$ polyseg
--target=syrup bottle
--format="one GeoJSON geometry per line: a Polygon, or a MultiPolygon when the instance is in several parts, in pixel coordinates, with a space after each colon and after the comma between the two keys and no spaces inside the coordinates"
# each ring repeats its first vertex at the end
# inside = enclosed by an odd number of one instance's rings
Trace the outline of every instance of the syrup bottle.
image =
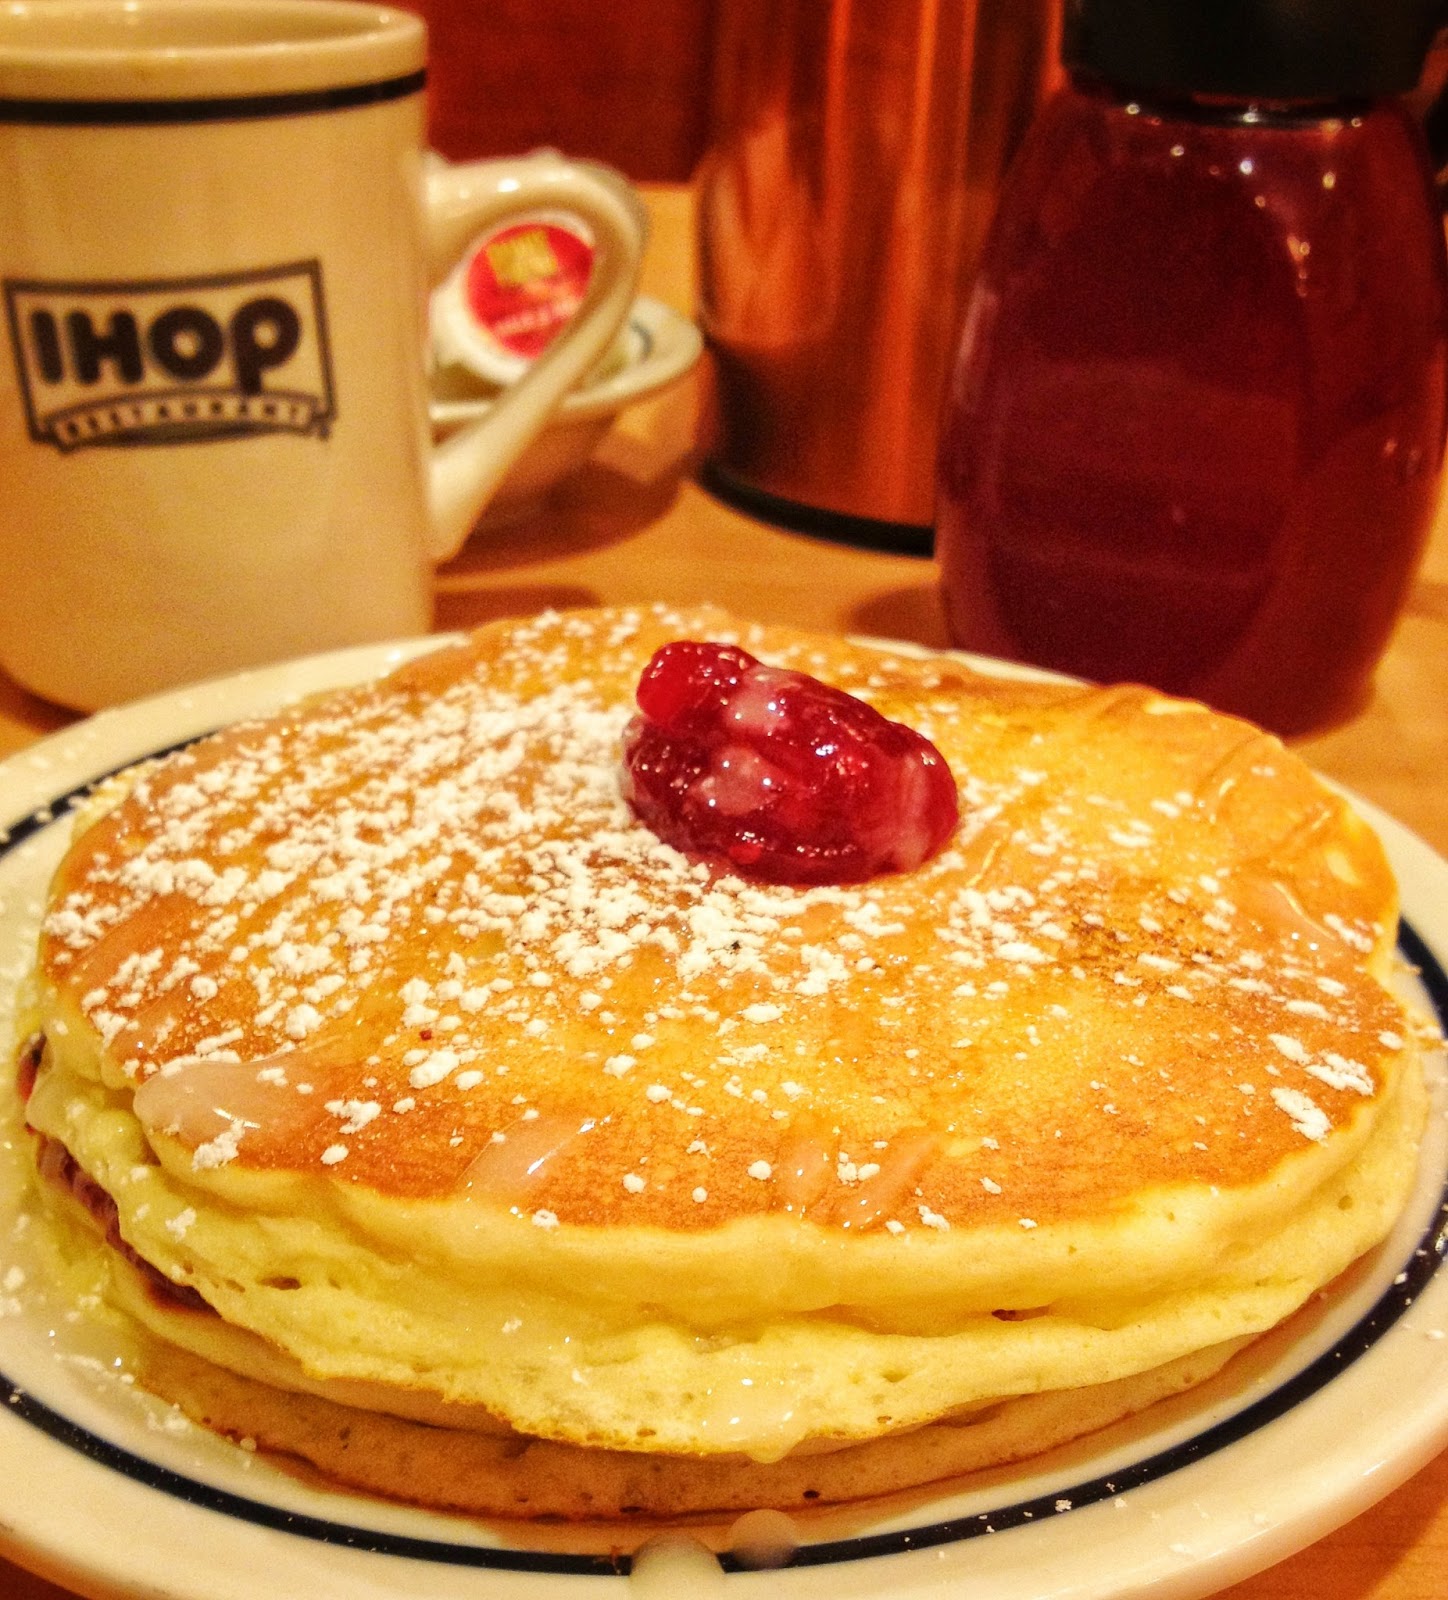
{"type": "Polygon", "coordinates": [[[1241,0],[1228,31],[1214,0],[1070,0],[1063,45],[1068,84],[1044,107],[1016,158],[983,253],[945,403],[938,476],[937,545],[949,629],[957,644],[1103,681],[1134,679],[1247,716],[1285,735],[1323,727],[1358,709],[1409,589],[1435,510],[1444,442],[1448,285],[1443,226],[1422,133],[1395,97],[1416,85],[1434,30],[1437,2],[1241,0]]]}

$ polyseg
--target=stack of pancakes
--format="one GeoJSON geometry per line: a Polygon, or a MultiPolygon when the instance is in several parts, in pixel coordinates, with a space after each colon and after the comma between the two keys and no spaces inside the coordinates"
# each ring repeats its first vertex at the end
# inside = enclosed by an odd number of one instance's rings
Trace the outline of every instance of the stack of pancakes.
{"type": "Polygon", "coordinates": [[[109,1299],[155,1337],[147,1380],[205,1420],[373,1491],[467,1511],[580,1517],[793,1505],[879,1493],[1032,1453],[1202,1380],[1382,1239],[1409,1191],[1426,1099],[1409,1020],[1389,989],[1397,893],[1375,836],[1275,740],[1240,722],[1149,692],[992,679],[948,658],[916,659],[695,610],[557,613],[492,627],[382,679],[219,734],[133,773],[91,808],[52,885],[32,990],[38,1066],[27,1109],[55,1216],[106,1263],[109,1299]],[[959,782],[962,822],[944,851],[914,871],[848,887],[789,888],[744,882],[660,843],[620,798],[619,746],[640,672],[655,648],[678,637],[724,640],[847,689],[935,742],[959,782]]]}

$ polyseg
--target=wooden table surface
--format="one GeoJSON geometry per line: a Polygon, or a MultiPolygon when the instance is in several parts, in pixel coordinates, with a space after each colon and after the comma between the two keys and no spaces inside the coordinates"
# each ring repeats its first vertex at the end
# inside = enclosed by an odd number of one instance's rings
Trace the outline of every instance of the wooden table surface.
{"type": "MultiPolygon", "coordinates": [[[[761,620],[911,639],[930,645],[946,643],[929,561],[838,547],[767,526],[722,505],[692,481],[691,471],[712,422],[708,366],[685,383],[626,414],[587,466],[558,491],[546,515],[506,530],[478,535],[438,576],[438,627],[456,628],[542,607],[642,601],[716,601],[761,620]]],[[[1378,678],[1372,703],[1349,724],[1297,746],[1314,765],[1368,797],[1448,854],[1448,523],[1444,517],[1378,678]]],[[[1448,1593],[1448,1456],[1447,1452],[1370,1510],[1305,1552],[1223,1593],[1223,1600],[1443,1600],[1448,1593]]],[[[684,310],[692,305],[690,195],[685,188],[660,186],[646,191],[655,226],[642,280],[645,291],[684,310]]],[[[32,697],[0,674],[0,755],[12,752],[73,719],[32,697]]],[[[71,1600],[64,1590],[0,1561],[0,1600],[71,1600]]],[[[0,1522],[6,1500],[24,1494],[23,1484],[0,1485],[0,1522]]],[[[257,1600],[292,1600],[268,1595],[259,1576],[257,1600]]]]}

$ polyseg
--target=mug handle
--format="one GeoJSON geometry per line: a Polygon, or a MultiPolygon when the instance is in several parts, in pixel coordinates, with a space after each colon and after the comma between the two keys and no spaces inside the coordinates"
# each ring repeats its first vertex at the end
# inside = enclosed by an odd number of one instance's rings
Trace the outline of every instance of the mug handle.
{"type": "Polygon", "coordinates": [[[425,217],[431,282],[438,283],[455,266],[472,240],[490,225],[527,209],[559,210],[578,216],[593,234],[594,256],[587,290],[574,316],[523,376],[503,390],[485,415],[433,447],[429,472],[429,558],[438,563],[457,553],[490,497],[563,398],[605,352],[632,305],[647,228],[645,209],[624,179],[603,167],[569,161],[549,151],[513,160],[430,165],[425,174],[425,217]]]}

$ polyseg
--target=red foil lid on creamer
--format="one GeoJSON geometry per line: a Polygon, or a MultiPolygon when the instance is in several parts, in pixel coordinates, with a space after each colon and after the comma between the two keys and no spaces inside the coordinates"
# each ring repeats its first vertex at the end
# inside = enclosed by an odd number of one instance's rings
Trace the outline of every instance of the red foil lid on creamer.
{"type": "Polygon", "coordinates": [[[514,217],[475,240],[433,300],[434,337],[439,360],[465,367],[488,382],[504,384],[514,381],[546,347],[577,311],[588,285],[594,257],[592,236],[580,219],[562,212],[535,212],[514,217]]]}

